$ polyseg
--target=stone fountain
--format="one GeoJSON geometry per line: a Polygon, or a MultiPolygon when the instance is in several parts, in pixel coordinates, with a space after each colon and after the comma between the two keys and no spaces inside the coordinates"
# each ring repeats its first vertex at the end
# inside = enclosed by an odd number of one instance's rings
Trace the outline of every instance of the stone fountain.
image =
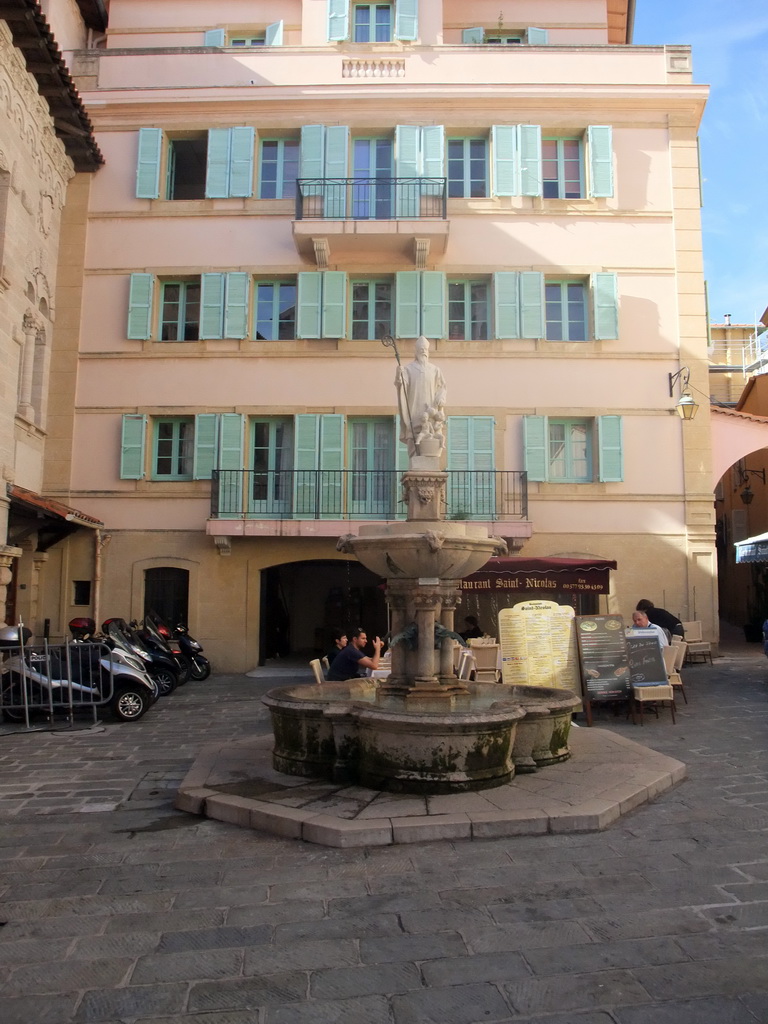
{"type": "Polygon", "coordinates": [[[505,540],[489,535],[485,526],[467,521],[445,521],[444,512],[447,474],[440,469],[444,440],[446,386],[440,369],[429,361],[429,341],[418,338],[414,361],[398,367],[396,380],[402,428],[401,438],[409,447],[409,469],[403,476],[403,495],[407,510],[407,521],[362,525],[358,534],[340,537],[337,547],[386,580],[392,641],[390,677],[378,683],[362,680],[272,689],[264,699],[271,712],[275,739],[273,767],[287,774],[356,782],[371,788],[408,792],[445,793],[502,785],[514,775],[516,762],[522,770],[537,770],[536,751],[542,764],[565,759],[570,712],[580,701],[571,691],[550,688],[469,683],[456,678],[453,665],[454,613],[460,598],[461,580],[485,564],[489,557],[507,553],[505,540]],[[519,756],[514,756],[518,723],[527,718],[520,731],[519,756]]]}

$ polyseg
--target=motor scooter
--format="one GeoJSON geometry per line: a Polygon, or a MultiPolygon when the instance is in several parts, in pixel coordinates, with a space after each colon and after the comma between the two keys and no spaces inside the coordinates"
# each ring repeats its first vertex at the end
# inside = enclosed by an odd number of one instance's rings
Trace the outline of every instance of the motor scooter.
{"type": "Polygon", "coordinates": [[[211,663],[203,654],[203,647],[195,638],[190,635],[185,625],[179,623],[172,631],[158,615],[152,613],[152,620],[158,631],[173,647],[174,643],[179,649],[188,666],[190,679],[201,681],[208,678],[211,672],[211,663]]]}
{"type": "Polygon", "coordinates": [[[146,673],[116,659],[106,646],[94,644],[73,644],[30,646],[31,630],[20,625],[0,627],[0,650],[3,654],[0,678],[0,704],[5,720],[15,722],[27,721],[30,714],[39,711],[52,714],[59,710],[70,712],[106,707],[119,721],[136,721],[144,715],[153,702],[154,689],[146,673]]]}
{"type": "Polygon", "coordinates": [[[145,615],[141,628],[134,623],[130,624],[136,628],[138,635],[150,650],[163,651],[172,658],[176,666],[180,686],[188,681],[190,674],[188,661],[182,654],[178,643],[171,637],[170,632],[160,618],[154,613],[150,612],[145,615]]]}
{"type": "Polygon", "coordinates": [[[140,633],[126,622],[124,618],[116,617],[105,620],[101,627],[109,643],[133,652],[147,662],[147,671],[158,686],[161,696],[167,696],[175,690],[180,681],[180,676],[176,662],[169,653],[147,642],[140,633]]]}
{"type": "Polygon", "coordinates": [[[161,695],[161,690],[152,674],[152,657],[139,646],[130,644],[117,632],[106,636],[102,633],[97,633],[94,620],[90,618],[78,617],[69,622],[68,626],[71,634],[73,644],[100,644],[105,645],[112,651],[112,658],[121,664],[128,665],[146,675],[149,680],[153,690],[153,703],[157,701],[161,695]]]}

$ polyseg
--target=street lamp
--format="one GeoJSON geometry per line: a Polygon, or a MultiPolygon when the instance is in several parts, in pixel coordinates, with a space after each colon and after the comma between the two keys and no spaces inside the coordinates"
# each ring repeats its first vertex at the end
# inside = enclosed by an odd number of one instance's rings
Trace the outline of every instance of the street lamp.
{"type": "Polygon", "coordinates": [[[683,367],[674,374],[669,373],[669,394],[670,398],[674,396],[674,385],[680,378],[680,384],[681,392],[675,408],[681,419],[686,420],[692,420],[695,416],[699,407],[691,393],[689,384],[690,372],[688,367],[683,367]]]}

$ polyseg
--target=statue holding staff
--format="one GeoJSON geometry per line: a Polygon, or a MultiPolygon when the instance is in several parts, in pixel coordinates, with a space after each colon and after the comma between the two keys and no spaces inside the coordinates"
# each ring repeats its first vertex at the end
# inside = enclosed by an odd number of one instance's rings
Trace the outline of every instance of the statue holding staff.
{"type": "Polygon", "coordinates": [[[431,439],[436,443],[436,455],[445,447],[445,420],[446,384],[441,370],[429,361],[429,340],[421,335],[417,340],[414,360],[405,366],[398,365],[395,379],[401,423],[400,440],[406,442],[410,456],[422,454],[420,446],[422,442],[431,439]]]}

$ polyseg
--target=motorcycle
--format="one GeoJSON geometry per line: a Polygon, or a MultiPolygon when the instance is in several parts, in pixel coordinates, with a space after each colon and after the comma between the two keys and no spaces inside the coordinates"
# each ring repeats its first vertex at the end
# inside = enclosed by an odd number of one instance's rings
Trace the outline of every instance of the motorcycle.
{"type": "Polygon", "coordinates": [[[159,649],[163,649],[173,657],[180,675],[179,681],[180,685],[187,682],[190,677],[190,663],[183,653],[177,640],[172,636],[171,632],[161,618],[156,613],[150,612],[145,615],[143,623],[143,628],[139,630],[139,634],[148,645],[159,649]]]}
{"type": "Polygon", "coordinates": [[[178,646],[181,654],[187,662],[189,670],[189,676],[192,680],[201,681],[207,679],[211,672],[211,663],[203,654],[203,646],[189,634],[186,626],[179,624],[172,631],[158,616],[154,616],[154,621],[159,632],[171,643],[175,642],[178,646]]]}
{"type": "Polygon", "coordinates": [[[102,630],[110,644],[131,652],[146,663],[148,673],[157,685],[161,696],[166,696],[173,692],[181,682],[176,660],[166,651],[146,642],[142,635],[122,618],[116,617],[103,621],[102,630]]]}
{"type": "Polygon", "coordinates": [[[4,656],[1,671],[2,712],[5,720],[13,722],[25,722],[30,712],[64,710],[71,711],[106,706],[119,721],[136,721],[144,715],[153,702],[154,689],[146,673],[116,659],[104,645],[76,644],[30,646],[31,630],[20,625],[0,627],[0,648],[4,656]]]}

